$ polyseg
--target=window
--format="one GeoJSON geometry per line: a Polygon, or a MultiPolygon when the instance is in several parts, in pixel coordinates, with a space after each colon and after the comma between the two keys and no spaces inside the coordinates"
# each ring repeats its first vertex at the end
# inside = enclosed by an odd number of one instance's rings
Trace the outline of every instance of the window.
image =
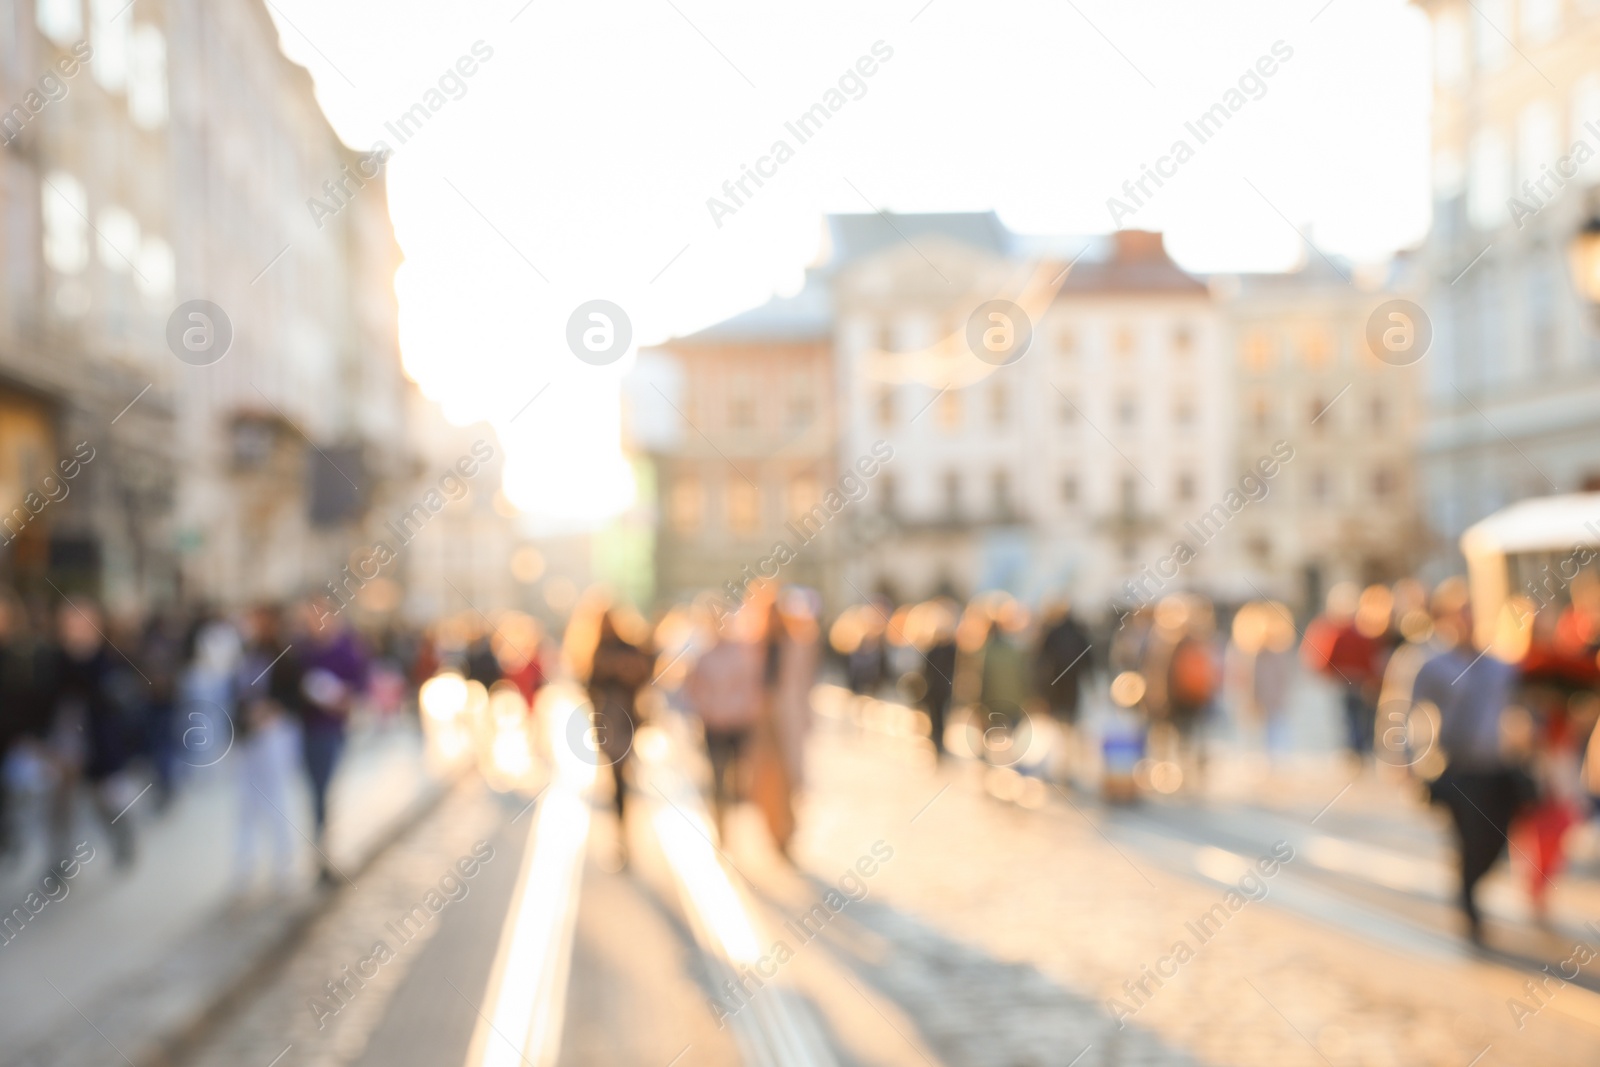
{"type": "Polygon", "coordinates": [[[1317,371],[1324,369],[1330,364],[1332,353],[1332,341],[1325,330],[1319,328],[1307,330],[1301,337],[1301,348],[1302,358],[1307,369],[1317,371]]]}
{"type": "Polygon", "coordinates": [[[1196,484],[1194,474],[1187,472],[1179,473],[1176,483],[1176,497],[1181,502],[1190,502],[1196,497],[1196,484]]]}
{"type": "Polygon", "coordinates": [[[996,426],[1003,426],[1007,424],[1010,417],[1009,402],[1009,392],[1003,384],[997,383],[991,387],[990,396],[990,415],[992,424],[996,426]]]}
{"type": "Polygon", "coordinates": [[[1131,518],[1137,514],[1138,506],[1138,488],[1137,479],[1132,475],[1124,475],[1121,480],[1119,488],[1120,505],[1122,514],[1126,518],[1131,518]]]}
{"type": "Polygon", "coordinates": [[[1003,470],[995,470],[991,476],[991,492],[994,514],[1000,518],[1006,518],[1014,515],[1014,508],[1011,491],[1011,480],[1008,472],[1003,470]]]}
{"type": "Polygon", "coordinates": [[[884,387],[879,390],[876,403],[876,417],[880,428],[890,428],[894,426],[896,415],[896,393],[894,387],[884,387]]]}
{"type": "Polygon", "coordinates": [[[168,115],[167,58],[165,38],[160,30],[148,24],[140,24],[133,30],[129,52],[128,75],[128,102],[130,116],[135,124],[145,129],[156,129],[165,125],[168,115]]]}
{"type": "Polygon", "coordinates": [[[1276,347],[1271,335],[1262,330],[1255,330],[1246,335],[1242,347],[1242,356],[1247,369],[1256,374],[1264,374],[1271,370],[1276,360],[1276,347]]]}
{"type": "Polygon", "coordinates": [[[948,431],[955,431],[961,428],[963,416],[962,394],[954,389],[948,387],[943,393],[938,401],[939,413],[938,417],[941,427],[948,431]]]}
{"type": "Polygon", "coordinates": [[[1114,352],[1121,357],[1130,357],[1134,354],[1136,346],[1136,336],[1132,327],[1125,325],[1117,327],[1114,334],[1114,352]]]}
{"type": "Polygon", "coordinates": [[[881,473],[878,478],[879,502],[879,510],[883,515],[892,516],[896,513],[898,504],[897,482],[893,473],[881,473]]]}
{"type": "Polygon", "coordinates": [[[818,479],[810,474],[799,474],[789,480],[787,491],[787,515],[790,520],[797,520],[808,512],[819,501],[818,479]]]}
{"type": "Polygon", "coordinates": [[[1318,503],[1326,503],[1331,495],[1331,480],[1328,473],[1325,469],[1317,468],[1310,473],[1310,494],[1313,500],[1318,503]]]}
{"type": "Polygon", "coordinates": [[[787,417],[789,425],[796,428],[808,426],[814,417],[815,402],[810,375],[803,372],[797,372],[792,379],[787,402],[787,417]]]}
{"type": "Polygon", "coordinates": [[[1520,34],[1525,41],[1531,44],[1539,44],[1553,39],[1560,29],[1561,17],[1561,0],[1520,0],[1520,34]]]}
{"type": "MultiPolygon", "coordinates": [[[[1517,183],[1531,182],[1536,184],[1541,177],[1551,174],[1562,151],[1559,141],[1559,126],[1555,109],[1547,100],[1535,100],[1522,109],[1517,119],[1517,183]]],[[[1555,186],[1555,182],[1548,182],[1550,188],[1555,186]]]]}
{"type": "Polygon", "coordinates": [[[698,531],[701,525],[704,507],[704,493],[700,479],[693,476],[680,476],[672,482],[668,503],[668,519],[673,529],[679,533],[690,534],[698,531]]]}
{"type": "Polygon", "coordinates": [[[1192,328],[1187,324],[1179,324],[1174,328],[1172,338],[1172,347],[1174,352],[1181,356],[1186,356],[1192,353],[1194,345],[1194,336],[1192,328]]]}
{"type": "Polygon", "coordinates": [[[756,393],[754,381],[747,374],[739,374],[732,379],[729,388],[728,422],[732,428],[745,429],[756,426],[756,393]]]}
{"type": "MultiPolygon", "coordinates": [[[[1600,120],[1600,73],[1590,72],[1577,79],[1572,90],[1570,105],[1570,138],[1572,142],[1582,140],[1586,142],[1589,135],[1585,128],[1585,123],[1600,120]]],[[[1587,181],[1592,181],[1600,177],[1600,153],[1596,153],[1580,164],[1579,177],[1587,181]]]]}
{"type": "Polygon", "coordinates": [[[962,508],[962,492],[961,477],[958,471],[947,471],[943,477],[944,508],[947,518],[954,519],[960,516],[962,508]]]}
{"type": "Polygon", "coordinates": [[[1137,421],[1138,411],[1136,398],[1131,394],[1124,394],[1119,399],[1117,409],[1119,422],[1124,426],[1133,426],[1137,421]]]}
{"type": "Polygon", "coordinates": [[[1393,471],[1387,467],[1379,467],[1373,472],[1371,481],[1373,497],[1380,500],[1387,498],[1394,491],[1396,479],[1393,471]]]}
{"type": "Polygon", "coordinates": [[[729,478],[727,485],[727,517],[729,529],[736,534],[749,535],[759,532],[761,525],[761,491],[741,475],[735,474],[729,478]]]}
{"type": "Polygon", "coordinates": [[[1382,396],[1373,396],[1370,405],[1370,423],[1375,428],[1380,428],[1385,425],[1387,418],[1387,406],[1382,396]]]}
{"type": "Polygon", "coordinates": [[[1058,409],[1059,421],[1064,425],[1070,425],[1074,423],[1078,413],[1074,402],[1067,394],[1061,394],[1058,409]]]}
{"type": "Polygon", "coordinates": [[[1063,503],[1072,504],[1077,502],[1079,494],[1079,487],[1077,477],[1069,474],[1063,477],[1061,483],[1061,495],[1063,503]]]}
{"type": "Polygon", "coordinates": [[[1511,16],[1511,0],[1476,0],[1474,7],[1479,17],[1470,20],[1473,37],[1475,62],[1479,68],[1486,71],[1496,68],[1505,62],[1509,53],[1509,45],[1504,34],[1514,31],[1511,16]]]}
{"type": "Polygon", "coordinates": [[[83,27],[81,0],[37,0],[36,11],[36,20],[39,30],[58,45],[68,46],[82,37],[83,27]]]}
{"type": "Polygon", "coordinates": [[[1469,148],[1468,213],[1470,221],[1478,229],[1493,229],[1510,220],[1505,205],[1510,193],[1509,184],[1509,159],[1504,137],[1498,130],[1484,129],[1474,135],[1469,148]]]}
{"type": "Polygon", "coordinates": [[[98,252],[101,265],[115,273],[127,273],[132,269],[140,248],[140,229],[137,220],[127,210],[113,205],[102,210],[99,215],[98,236],[98,252]]]}
{"type": "Polygon", "coordinates": [[[1265,393],[1257,393],[1252,402],[1252,417],[1256,431],[1264,431],[1271,426],[1272,421],[1271,400],[1265,393]]]}
{"type": "Polygon", "coordinates": [[[879,325],[877,331],[877,349],[883,352],[892,352],[896,350],[893,324],[886,322],[879,325]]]}
{"type": "Polygon", "coordinates": [[[60,170],[47,175],[41,189],[44,257],[51,269],[63,274],[78,274],[86,268],[90,257],[87,220],[88,200],[84,185],[72,175],[60,170]]]}
{"type": "Polygon", "coordinates": [[[1064,328],[1058,332],[1056,348],[1059,355],[1063,357],[1075,356],[1078,351],[1078,338],[1076,332],[1069,328],[1064,328]]]}
{"type": "Polygon", "coordinates": [[[90,0],[91,36],[94,60],[88,64],[98,84],[110,91],[120,92],[126,87],[133,17],[119,18],[126,6],[126,0],[90,0]]]}
{"type": "Polygon", "coordinates": [[[175,285],[175,258],[170,245],[160,238],[146,237],[142,243],[137,261],[138,267],[137,281],[141,292],[149,301],[157,303],[171,299],[175,285]]]}
{"type": "Polygon", "coordinates": [[[1314,429],[1320,431],[1326,428],[1333,418],[1329,406],[1331,402],[1323,396],[1315,394],[1310,398],[1308,417],[1314,429]]]}
{"type": "Polygon", "coordinates": [[[1173,419],[1178,426],[1191,426],[1195,420],[1195,407],[1190,401],[1180,400],[1174,405],[1173,419]]]}
{"type": "Polygon", "coordinates": [[[1442,10],[1434,19],[1434,62],[1436,78],[1439,85],[1448,88],[1458,87],[1464,81],[1466,70],[1466,28],[1459,12],[1442,10]]]}

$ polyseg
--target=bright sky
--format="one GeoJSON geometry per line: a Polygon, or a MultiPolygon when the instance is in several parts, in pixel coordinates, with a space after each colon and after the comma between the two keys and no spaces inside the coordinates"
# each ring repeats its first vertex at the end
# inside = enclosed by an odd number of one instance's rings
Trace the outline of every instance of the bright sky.
{"type": "Polygon", "coordinates": [[[600,368],[578,361],[565,346],[566,319],[581,302],[604,297],[630,314],[636,346],[686,333],[795,288],[817,249],[826,212],[997,210],[1008,227],[1025,233],[1099,233],[1114,229],[1106,201],[1184,137],[1197,152],[1124,226],[1166,230],[1169,250],[1190,270],[1283,269],[1297,262],[1300,227],[1330,250],[1368,261],[1420,242],[1428,227],[1429,59],[1426,18],[1403,0],[939,0],[818,0],[782,5],[733,0],[618,0],[598,5],[519,0],[271,0],[289,56],[312,70],[321,103],[341,137],[358,150],[388,141],[392,216],[406,261],[398,280],[403,354],[409,371],[455,422],[493,420],[509,447],[508,496],[546,519],[593,519],[624,507],[633,489],[618,449],[618,380],[633,358],[600,368]],[[1280,41],[1293,52],[1219,134],[1202,145],[1186,129],[1280,41]],[[892,53],[818,135],[803,145],[783,127],[821,99],[880,40],[892,53]],[[407,144],[385,131],[481,40],[494,54],[407,144]],[[720,229],[706,204],[783,137],[796,152],[720,229]]]}

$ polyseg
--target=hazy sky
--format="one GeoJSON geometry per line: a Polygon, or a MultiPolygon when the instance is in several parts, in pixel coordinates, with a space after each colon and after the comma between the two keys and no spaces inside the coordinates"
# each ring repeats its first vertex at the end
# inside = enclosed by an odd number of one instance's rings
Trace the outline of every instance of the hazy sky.
{"type": "Polygon", "coordinates": [[[993,210],[1015,231],[1089,234],[1114,229],[1107,201],[1161,159],[1181,137],[1195,150],[1122,226],[1164,230],[1178,260],[1193,271],[1288,268],[1298,259],[1298,226],[1328,249],[1369,260],[1421,241],[1428,224],[1429,57],[1425,17],[1403,0],[916,0],[759,5],[729,0],[616,0],[610,3],[271,0],[287,54],[310,69],[333,127],[356,149],[387,141],[393,220],[407,261],[400,276],[402,343],[408,369],[457,422],[487,417],[499,424],[514,459],[506,487],[515,501],[551,514],[593,515],[621,505],[630,491],[617,451],[617,380],[632,358],[601,369],[577,361],[564,344],[567,317],[584,300],[608,298],[630,314],[636,343],[648,344],[697,328],[794,288],[817,251],[823,212],[993,210]],[[794,151],[734,213],[715,220],[706,203],[784,139],[794,151]],[[845,105],[804,145],[784,126],[824,98],[877,44],[872,76],[845,80],[845,105]],[[1266,58],[1273,75],[1244,83],[1244,106],[1204,145],[1187,128],[1266,58]],[[405,145],[384,128],[414,104],[446,101],[405,145]],[[494,55],[439,96],[427,96],[478,40],[494,55]]]}

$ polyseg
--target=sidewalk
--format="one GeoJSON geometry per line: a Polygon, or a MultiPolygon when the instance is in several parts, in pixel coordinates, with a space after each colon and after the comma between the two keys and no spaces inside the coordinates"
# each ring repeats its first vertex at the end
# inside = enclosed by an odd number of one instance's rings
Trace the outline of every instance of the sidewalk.
{"type": "MultiPolygon", "coordinates": [[[[237,786],[232,758],[194,775],[166,812],[156,815],[147,794],[124,817],[137,820],[138,860],[131,871],[115,871],[102,826],[85,816],[78,826],[97,854],[69,884],[69,895],[47,906],[13,941],[0,947],[0,1046],[30,1066],[131,1062],[140,1065],[167,1061],[170,1045],[200,1024],[211,1009],[318,909],[325,896],[314,888],[308,793],[298,790],[286,815],[294,826],[300,866],[288,897],[237,899],[231,882],[237,786]]],[[[420,736],[409,727],[355,736],[333,787],[329,853],[334,864],[356,878],[365,861],[439,794],[445,784],[426,769],[420,736]]],[[[39,854],[34,850],[19,867],[0,876],[0,898],[7,912],[39,885],[39,854]]]]}

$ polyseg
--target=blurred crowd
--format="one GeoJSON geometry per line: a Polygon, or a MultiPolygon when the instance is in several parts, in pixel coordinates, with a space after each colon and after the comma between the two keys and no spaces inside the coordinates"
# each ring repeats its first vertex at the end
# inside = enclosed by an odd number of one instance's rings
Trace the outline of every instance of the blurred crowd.
{"type": "Polygon", "coordinates": [[[1472,936],[1482,933],[1475,886],[1511,845],[1517,853],[1533,913],[1542,917],[1572,829],[1589,819],[1600,800],[1600,580],[1581,574],[1564,601],[1544,609],[1513,599],[1495,620],[1474,620],[1466,583],[1335,586],[1303,633],[1287,605],[1267,599],[1221,605],[1189,592],[1092,619],[1058,598],[1035,608],[1001,592],[899,605],[873,598],[824,621],[816,591],[758,582],[734,614],[708,595],[649,618],[597,586],[581,596],[557,634],[523,613],[445,619],[418,631],[391,626],[361,631],[314,599],[235,612],[168,612],[145,619],[109,617],[88,599],[63,600],[48,612],[0,594],[0,847],[13,861],[38,839],[50,858],[66,856],[84,819],[98,820],[120,866],[134,861],[136,820],[122,816],[143,797],[157,817],[200,771],[230,757],[237,792],[234,870],[241,890],[264,878],[281,889],[297,863],[290,810],[308,808],[321,879],[335,879],[325,846],[331,786],[354,723],[384,726],[417,712],[431,680],[452,679],[462,707],[472,690],[502,727],[493,746],[524,770],[537,763],[537,699],[548,681],[565,680],[587,695],[587,729],[567,740],[588,763],[609,768],[619,866],[628,863],[626,824],[639,728],[671,716],[701,755],[704,790],[719,833],[735,804],[750,803],[782,855],[792,846],[817,682],[833,678],[858,700],[904,704],[934,759],[973,759],[1002,781],[1101,791],[1109,800],[1198,795],[1208,780],[1208,748],[1224,735],[1280,766],[1312,730],[1335,734],[1357,772],[1413,784],[1450,815],[1461,860],[1461,907],[1472,936]],[[1334,719],[1308,723],[1301,687],[1313,675],[1333,697],[1334,719]]]}

